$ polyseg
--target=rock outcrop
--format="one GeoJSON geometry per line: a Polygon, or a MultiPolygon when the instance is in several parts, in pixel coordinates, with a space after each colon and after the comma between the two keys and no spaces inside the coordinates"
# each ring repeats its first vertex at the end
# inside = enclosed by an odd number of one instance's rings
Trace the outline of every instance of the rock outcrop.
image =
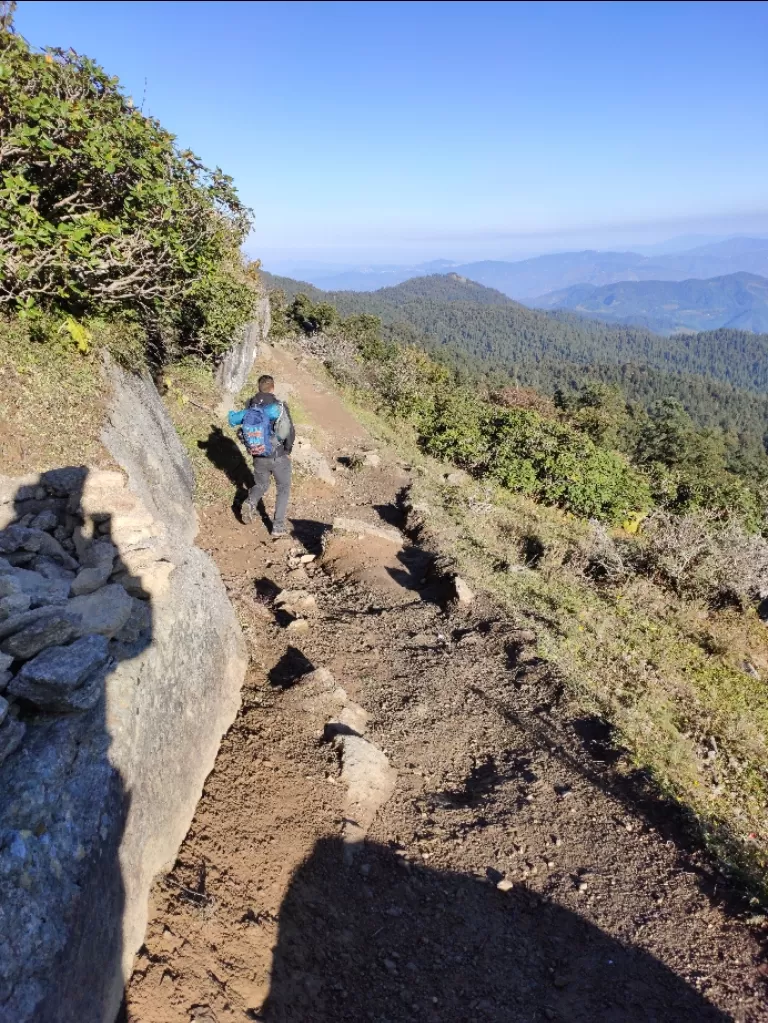
{"type": "Polygon", "coordinates": [[[216,380],[226,395],[236,394],[244,386],[253,367],[259,345],[265,342],[269,333],[271,322],[269,299],[265,296],[258,301],[253,318],[245,328],[242,337],[223,357],[216,370],[216,380]]]}
{"type": "Polygon", "coordinates": [[[236,714],[245,664],[244,642],[218,572],[210,558],[192,545],[196,529],[190,465],[150,380],[108,367],[113,396],[103,442],[125,472],[70,467],[22,479],[0,478],[0,776],[0,1023],[113,1023],[125,980],[144,935],[149,889],[154,875],[172,861],[187,829],[223,734],[236,714]]]}

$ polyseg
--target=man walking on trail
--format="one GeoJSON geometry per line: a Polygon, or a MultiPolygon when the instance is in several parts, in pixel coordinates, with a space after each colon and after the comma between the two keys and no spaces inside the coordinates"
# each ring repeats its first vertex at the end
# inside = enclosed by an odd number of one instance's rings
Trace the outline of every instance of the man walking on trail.
{"type": "Polygon", "coordinates": [[[287,536],[286,515],[290,493],[292,468],[290,456],[295,440],[295,431],[287,404],[274,396],[275,383],[273,377],[264,374],[258,381],[258,394],[251,398],[245,410],[229,413],[229,422],[232,427],[239,426],[246,447],[253,458],[253,467],[255,483],[241,509],[242,521],[249,525],[257,515],[257,506],[266,493],[270,483],[270,478],[274,475],[276,487],[276,504],[271,533],[273,538],[287,536]]]}

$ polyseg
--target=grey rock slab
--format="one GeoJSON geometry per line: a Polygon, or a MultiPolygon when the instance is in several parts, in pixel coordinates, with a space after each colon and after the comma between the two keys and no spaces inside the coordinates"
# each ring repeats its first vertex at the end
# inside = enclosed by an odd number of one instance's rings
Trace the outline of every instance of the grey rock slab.
{"type": "Polygon", "coordinates": [[[0,765],[17,750],[23,740],[26,729],[25,724],[12,716],[8,716],[0,726],[0,765]]]}
{"type": "Polygon", "coordinates": [[[333,531],[339,533],[351,533],[360,536],[370,536],[389,541],[402,547],[404,541],[403,536],[398,530],[382,526],[370,524],[363,520],[344,517],[336,517],[333,522],[333,531]]]}
{"type": "Polygon", "coordinates": [[[30,723],[21,749],[5,764],[0,794],[0,943],[4,955],[0,970],[0,1020],[20,1023],[110,1023],[116,1017],[134,957],[146,934],[148,892],[157,873],[175,859],[218,751],[220,740],[236,715],[247,657],[239,627],[215,565],[204,552],[188,547],[176,571],[173,600],[153,604],[153,641],[144,650],[109,669],[106,679],[107,698],[85,713],[43,716],[30,723]],[[7,836],[27,858],[10,857],[7,836]],[[21,878],[31,873],[37,881],[31,890],[24,889],[21,878]],[[50,865],[53,854],[61,868],[56,875],[50,865]],[[47,830],[40,839],[35,833],[42,823],[47,830]]]}
{"type": "Polygon", "coordinates": [[[316,611],[317,607],[317,601],[313,594],[305,590],[284,590],[278,594],[274,601],[276,607],[281,607],[289,611],[308,613],[316,611]]]}
{"type": "Polygon", "coordinates": [[[255,360],[259,344],[265,341],[269,331],[271,319],[269,300],[266,296],[258,300],[252,320],[245,326],[242,335],[223,357],[216,369],[215,378],[220,387],[228,394],[236,394],[245,386],[255,360]]]}
{"type": "Polygon", "coordinates": [[[30,568],[47,579],[52,580],[66,581],[70,583],[74,580],[76,572],[69,569],[64,568],[60,561],[48,555],[37,555],[31,563],[30,568]]]}
{"type": "Polygon", "coordinates": [[[146,601],[132,597],[131,613],[127,621],[115,635],[115,640],[127,644],[133,644],[140,640],[142,636],[150,634],[152,629],[152,611],[151,604],[146,601]]]}
{"type": "Polygon", "coordinates": [[[85,635],[89,633],[97,633],[111,638],[125,625],[131,615],[132,607],[131,597],[122,586],[116,583],[111,583],[92,593],[71,598],[67,603],[66,609],[69,614],[75,614],[80,620],[79,635],[85,635]]]}
{"type": "Polygon", "coordinates": [[[129,476],[130,488],[154,519],[165,524],[169,535],[178,543],[191,543],[197,531],[197,521],[193,503],[194,476],[190,460],[149,374],[130,373],[108,359],[105,372],[112,389],[112,396],[102,437],[103,443],[129,476]]]}
{"type": "Polygon", "coordinates": [[[8,714],[9,708],[9,703],[5,698],[0,696],[0,726],[4,722],[8,714]]]}
{"type": "Polygon", "coordinates": [[[107,583],[112,571],[112,561],[104,561],[99,566],[82,568],[78,574],[72,582],[70,593],[74,597],[92,593],[107,583]]]}
{"type": "Polygon", "coordinates": [[[0,599],[0,622],[1,622],[25,612],[30,608],[31,603],[31,599],[29,595],[18,591],[0,599]]]}
{"type": "Polygon", "coordinates": [[[44,531],[54,530],[59,525],[59,519],[55,512],[49,508],[36,515],[30,524],[30,528],[37,529],[44,531]]]}
{"type": "Polygon", "coordinates": [[[305,438],[297,437],[292,454],[293,462],[310,474],[330,486],[335,486],[336,480],[332,469],[327,459],[308,442],[305,438]]]}
{"type": "Polygon", "coordinates": [[[20,631],[39,619],[43,618],[47,618],[60,613],[61,608],[57,607],[41,607],[31,610],[27,610],[11,616],[0,622],[0,641],[15,633],[20,631]]]}
{"type": "Polygon", "coordinates": [[[14,568],[10,571],[18,583],[19,591],[29,596],[32,608],[53,605],[59,605],[65,603],[69,595],[70,587],[70,581],[63,579],[47,579],[39,573],[23,568],[14,568]]]}
{"type": "Polygon", "coordinates": [[[50,647],[25,664],[7,688],[12,695],[31,701],[43,710],[65,712],[90,709],[98,700],[104,687],[105,670],[110,664],[107,638],[100,635],[89,635],[79,639],[69,645],[50,647]]]}
{"type": "Polygon", "coordinates": [[[339,735],[352,735],[363,736],[367,728],[368,720],[368,713],[358,704],[350,701],[345,704],[337,715],[332,716],[325,726],[324,733],[327,740],[339,735]]]}
{"type": "Polygon", "coordinates": [[[65,497],[80,491],[88,474],[88,469],[82,465],[74,467],[65,467],[47,471],[40,475],[40,483],[50,493],[56,496],[65,497]]]}
{"type": "Polygon", "coordinates": [[[11,666],[13,662],[13,658],[11,655],[0,653],[0,672],[7,671],[11,666]]]}
{"type": "Polygon", "coordinates": [[[476,597],[468,585],[460,576],[456,576],[453,580],[453,587],[456,601],[462,605],[470,605],[476,597]]]}
{"type": "Polygon", "coordinates": [[[42,531],[30,529],[19,525],[12,525],[0,532],[0,554],[6,554],[18,551],[38,552],[42,541],[42,531]]]}
{"type": "Polygon", "coordinates": [[[114,573],[112,577],[113,581],[122,585],[130,595],[144,599],[157,599],[167,590],[171,576],[176,567],[172,562],[164,560],[150,562],[140,569],[138,575],[122,569],[114,573]]]}
{"type": "Polygon", "coordinates": [[[13,677],[12,672],[7,670],[0,670],[0,693],[4,692],[13,677]]]}
{"type": "Polygon", "coordinates": [[[53,535],[43,532],[41,535],[41,541],[39,553],[53,558],[59,560],[65,568],[76,571],[79,566],[75,559],[70,555],[62,544],[53,535]]]}
{"type": "Polygon", "coordinates": [[[3,574],[0,574],[0,598],[15,594],[22,593],[21,585],[14,572],[6,559],[1,559],[7,568],[3,574]]]}
{"type": "Polygon", "coordinates": [[[29,660],[46,648],[66,643],[78,634],[79,621],[78,617],[64,610],[56,610],[53,614],[39,618],[6,639],[0,645],[2,652],[12,655],[15,659],[29,660]]]}
{"type": "Polygon", "coordinates": [[[6,559],[12,567],[22,567],[29,566],[34,561],[36,556],[35,552],[34,552],[20,550],[15,552],[6,553],[6,559]]]}
{"type": "Polygon", "coordinates": [[[80,559],[80,563],[83,568],[94,568],[99,567],[104,564],[108,564],[111,568],[118,553],[117,547],[107,539],[101,538],[94,541],[86,547],[80,559]]]}

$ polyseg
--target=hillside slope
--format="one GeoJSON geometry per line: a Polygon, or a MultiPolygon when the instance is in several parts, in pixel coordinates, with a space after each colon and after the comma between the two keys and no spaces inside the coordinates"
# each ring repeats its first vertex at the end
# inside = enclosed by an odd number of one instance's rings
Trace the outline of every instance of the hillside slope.
{"type": "MultiPolygon", "coordinates": [[[[300,431],[336,469],[334,486],[306,474],[295,482],[293,540],[272,544],[260,521],[247,529],[234,519],[228,499],[204,511],[202,529],[244,623],[252,654],[242,711],[226,738],[179,857],[154,888],[150,926],[126,998],[127,1023],[188,1023],[190,1018],[229,1021],[265,1018],[278,1023],[350,1023],[367,1019],[443,1023],[459,1019],[490,1023],[541,1019],[644,1023],[761,1023],[759,940],[724,897],[706,858],[686,847],[671,806],[633,797],[636,775],[599,718],[579,712],[542,653],[549,625],[566,628],[567,610],[511,610],[498,595],[481,594],[484,550],[475,544],[478,595],[470,603],[441,605],[440,587],[422,585],[423,566],[440,550],[404,511],[397,496],[417,478],[424,484],[418,496],[437,516],[443,503],[490,527],[488,502],[468,482],[448,485],[442,466],[420,457],[394,422],[389,448],[372,415],[356,426],[316,362],[277,349],[264,352],[259,364],[308,416],[300,431]],[[366,814],[367,836],[350,852],[351,747],[362,751],[388,783],[374,816],[366,814]],[[378,459],[352,471],[344,466],[352,454],[376,446],[378,459]],[[304,601],[298,617],[283,610],[294,599],[304,601]],[[358,522],[351,533],[343,521],[352,507],[358,522]]],[[[455,523],[440,542],[469,545],[466,523],[455,523]]],[[[523,574],[554,598],[546,569],[523,574]]],[[[211,426],[207,416],[197,417],[202,440],[211,426]]]]}
{"type": "MultiPolygon", "coordinates": [[[[593,366],[617,379],[622,367],[636,366],[660,373],[659,388],[673,387],[676,373],[706,377],[761,394],[768,394],[768,335],[732,330],[706,331],[693,336],[665,338],[639,326],[611,325],[584,318],[569,310],[549,312],[530,308],[506,298],[498,291],[482,287],[455,274],[420,277],[391,288],[370,292],[324,292],[309,284],[263,273],[265,287],[281,289],[289,298],[303,292],[316,302],[331,302],[343,317],[365,312],[380,317],[389,335],[444,352],[456,363],[470,369],[497,372],[550,392],[570,376],[593,366]]],[[[696,385],[706,389],[706,383],[700,379],[696,385]]]]}
{"type": "Polygon", "coordinates": [[[581,284],[545,295],[534,301],[542,309],[566,309],[612,323],[631,324],[667,334],[682,330],[701,331],[723,327],[758,332],[768,331],[768,279],[753,274],[739,273],[703,280],[689,279],[680,282],[658,281],[627,281],[598,287],[588,284],[581,284]]]}

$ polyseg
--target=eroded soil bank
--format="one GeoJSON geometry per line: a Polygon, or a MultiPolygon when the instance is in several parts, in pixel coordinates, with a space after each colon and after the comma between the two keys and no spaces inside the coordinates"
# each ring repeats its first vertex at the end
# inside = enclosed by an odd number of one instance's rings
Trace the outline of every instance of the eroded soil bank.
{"type": "MultiPolygon", "coordinates": [[[[261,524],[244,528],[225,504],[202,514],[200,542],[215,558],[246,629],[252,657],[241,712],[225,739],[175,867],[154,886],[147,937],[127,993],[125,1019],[131,1023],[223,1023],[260,1019],[283,1023],[334,1021],[636,1021],[758,1021],[767,1019],[761,947],[701,857],[679,846],[672,820],[654,800],[641,804],[620,779],[600,723],[566,714],[556,674],[534,657],[532,636],[480,595],[470,605],[443,605],[440,587],[424,586],[425,553],[383,538],[330,531],[336,516],[354,517],[378,526],[398,525],[398,496],[409,483],[409,470],[383,451],[381,464],[334,472],[335,486],[307,477],[296,486],[292,511],[295,539],[273,543],[261,524]],[[366,734],[398,773],[394,792],[377,814],[363,847],[347,866],[342,842],[347,794],[338,751],[302,695],[302,678],[323,667],[369,715],[366,734]],[[283,589],[306,591],[305,626],[296,627],[273,599],[283,589]]],[[[283,353],[268,367],[299,401],[310,423],[304,434],[330,461],[371,445],[363,430],[313,377],[283,353]]]]}

